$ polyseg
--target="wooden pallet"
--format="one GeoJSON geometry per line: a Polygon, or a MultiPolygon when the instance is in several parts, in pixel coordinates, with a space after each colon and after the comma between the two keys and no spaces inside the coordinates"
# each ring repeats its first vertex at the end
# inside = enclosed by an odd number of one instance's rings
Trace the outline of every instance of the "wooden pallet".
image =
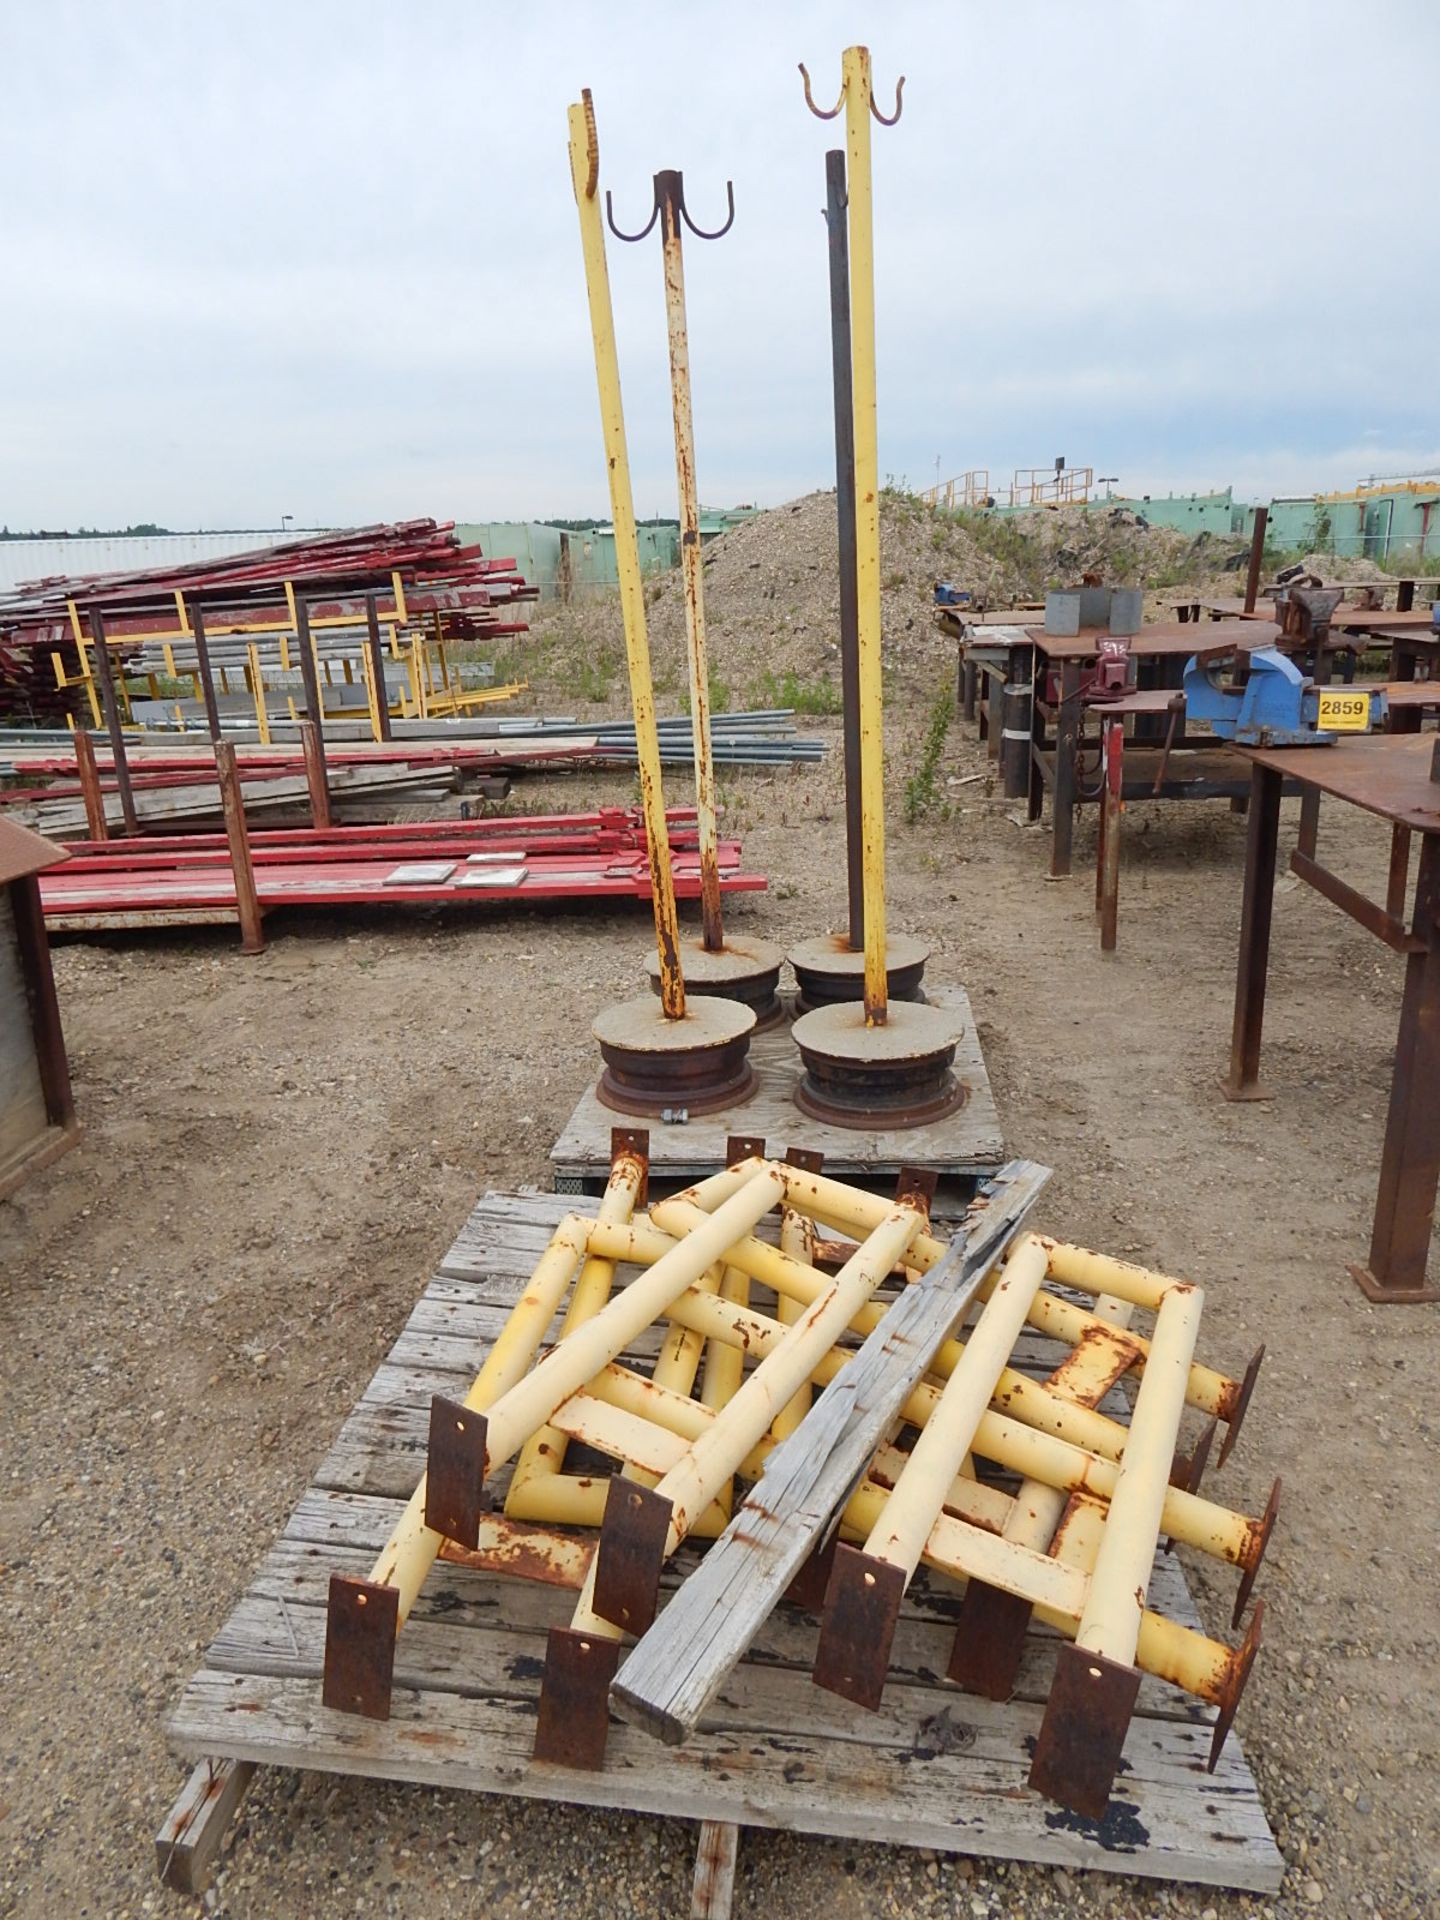
{"type": "MultiPolygon", "coordinates": [[[[748,1103],[719,1113],[695,1116],[684,1126],[649,1122],[651,1179],[656,1183],[689,1183],[724,1166],[726,1142],[733,1134],[764,1138],[776,1154],[797,1143],[824,1154],[825,1173],[841,1180],[890,1179],[904,1166],[925,1167],[958,1184],[947,1200],[968,1197],[978,1179],[993,1171],[1005,1157],[999,1120],[968,997],[963,988],[927,984],[926,993],[932,1004],[957,1011],[964,1026],[954,1070],[968,1091],[964,1106],[945,1120],[923,1127],[866,1131],[827,1126],[802,1114],[792,1100],[801,1065],[787,1022],[752,1039],[750,1054],[759,1085],[748,1103]]],[[[599,1194],[609,1174],[611,1129],[628,1118],[601,1104],[594,1085],[583,1094],[550,1152],[557,1192],[599,1194]]]]}
{"type": "MultiPolygon", "coordinates": [[[[710,1889],[709,1914],[723,1915],[733,1862],[726,1826],[760,1826],[1273,1892],[1284,1872],[1251,1775],[1233,1735],[1213,1777],[1203,1770],[1210,1737],[1208,1709],[1147,1678],[1126,1749],[1123,1782],[1103,1824],[1065,1813],[1028,1790],[1029,1744],[1040,1725],[1056,1640],[1040,1629],[1031,1636],[1016,1698],[997,1706],[942,1684],[959,1590],[922,1574],[906,1594],[883,1711],[872,1715],[811,1684],[817,1626],[802,1612],[782,1605],[721,1693],[702,1733],[673,1749],[615,1721],[603,1773],[573,1771],[535,1762],[530,1753],[547,1629],[569,1621],[574,1594],[437,1563],[397,1644],[394,1715],[383,1724],[326,1711],[319,1702],[327,1585],[332,1570],[366,1574],[423,1469],[431,1393],[463,1395],[568,1201],[553,1195],[491,1193],[482,1199],[176,1707],[168,1729],[175,1749],[202,1761],[158,1840],[163,1869],[172,1884],[196,1885],[255,1762],[692,1818],[702,1823],[696,1886],[710,1889]]],[[[1163,1560],[1151,1586],[1151,1604],[1189,1625],[1200,1624],[1177,1563],[1163,1560]]],[[[1015,1363],[1041,1375],[1059,1358],[1055,1347],[1027,1335],[1015,1363]]],[[[644,1361],[659,1347],[652,1333],[631,1354],[644,1361]]]]}

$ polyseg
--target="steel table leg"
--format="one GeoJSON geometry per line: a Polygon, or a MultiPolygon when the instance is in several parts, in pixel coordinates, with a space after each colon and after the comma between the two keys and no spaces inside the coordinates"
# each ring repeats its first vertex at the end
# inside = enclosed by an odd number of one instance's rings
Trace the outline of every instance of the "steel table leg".
{"type": "Polygon", "coordinates": [[[976,717],[976,686],[977,670],[975,665],[965,653],[962,646],[960,665],[960,701],[962,717],[967,724],[974,724],[976,717]]]}
{"type": "Polygon", "coordinates": [[[1007,651],[1005,680],[1002,695],[1002,741],[1000,753],[1003,793],[1007,799],[1026,796],[1029,782],[1029,756],[1032,733],[1033,679],[1033,650],[1027,647],[1012,647],[1007,651]]]}
{"type": "Polygon", "coordinates": [[[1099,833],[1097,852],[1097,912],[1100,919],[1102,953],[1115,952],[1117,939],[1119,862],[1123,787],[1124,720],[1121,716],[1102,719],[1102,753],[1099,833]]]}
{"type": "Polygon", "coordinates": [[[1424,1303],[1440,1299],[1440,1290],[1426,1285],[1426,1272],[1440,1170],[1440,839],[1427,833],[1422,841],[1412,929],[1425,948],[1408,956],[1378,1193],[1368,1263],[1349,1269],[1366,1297],[1377,1303],[1424,1303]]]}
{"type": "Polygon", "coordinates": [[[1071,871],[1077,783],[1077,759],[1080,743],[1082,712],[1078,695],[1081,682],[1081,662],[1067,660],[1062,665],[1060,699],[1055,726],[1055,762],[1052,792],[1052,852],[1050,870],[1051,877],[1067,877],[1071,871]]]}
{"type": "Polygon", "coordinates": [[[1269,1098],[1258,1079],[1276,866],[1282,775],[1257,765],[1253,768],[1247,828],[1247,851],[1238,958],[1230,1068],[1221,1090],[1230,1100],[1252,1100],[1269,1098]]]}

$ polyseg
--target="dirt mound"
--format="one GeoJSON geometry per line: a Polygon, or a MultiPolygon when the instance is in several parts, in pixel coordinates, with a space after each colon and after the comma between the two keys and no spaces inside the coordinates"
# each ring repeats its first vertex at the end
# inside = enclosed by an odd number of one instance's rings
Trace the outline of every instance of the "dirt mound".
{"type": "MultiPolygon", "coordinates": [[[[908,494],[886,490],[881,497],[881,582],[885,664],[891,672],[930,678],[953,662],[953,643],[932,622],[934,583],[949,581],[991,607],[1038,598],[1049,588],[1076,583],[1085,571],[1099,571],[1109,583],[1152,588],[1146,618],[1170,617],[1171,587],[1234,589],[1225,565],[1244,544],[1148,526],[1127,510],[1039,510],[1024,514],[944,513],[908,494]]],[[[825,490],[757,515],[719,537],[704,550],[704,586],[713,697],[718,706],[788,705],[816,713],[838,710],[839,663],[838,543],[834,492],[825,490]]],[[[612,594],[574,606],[546,610],[535,622],[539,661],[530,667],[532,683],[545,681],[589,710],[624,705],[624,668],[618,597],[612,594]]],[[[648,583],[649,629],[657,697],[664,710],[675,711],[687,685],[683,584],[676,569],[648,583]]]]}

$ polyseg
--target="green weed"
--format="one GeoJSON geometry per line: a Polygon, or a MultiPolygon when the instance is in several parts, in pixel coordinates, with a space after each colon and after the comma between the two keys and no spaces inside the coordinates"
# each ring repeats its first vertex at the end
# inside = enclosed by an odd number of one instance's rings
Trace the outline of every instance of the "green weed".
{"type": "Polygon", "coordinates": [[[954,693],[947,681],[933,704],[918,766],[907,782],[904,793],[904,814],[907,824],[915,825],[922,816],[935,810],[940,798],[938,783],[939,766],[954,711],[954,693]]]}
{"type": "Polygon", "coordinates": [[[758,707],[789,708],[800,714],[825,716],[839,714],[844,706],[840,689],[827,679],[803,680],[792,668],[777,676],[773,669],[766,669],[754,684],[751,704],[758,707]]]}

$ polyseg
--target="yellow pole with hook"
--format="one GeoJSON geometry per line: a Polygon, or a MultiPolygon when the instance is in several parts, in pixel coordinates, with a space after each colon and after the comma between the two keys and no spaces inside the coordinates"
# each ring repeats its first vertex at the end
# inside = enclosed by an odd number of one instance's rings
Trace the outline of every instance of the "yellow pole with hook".
{"type": "Polygon", "coordinates": [[[685,993],[680,961],[678,923],[662,781],[641,572],[631,486],[602,216],[598,196],[598,140],[590,91],[584,89],[581,101],[568,109],[569,145],[573,184],[579,215],[610,495],[643,808],[649,851],[663,1014],[668,1020],[684,1017],[685,993]]]}
{"type": "Polygon", "coordinates": [[[865,937],[864,1005],[867,1025],[884,1024],[888,1010],[884,892],[884,800],[878,461],[874,293],[874,257],[870,135],[870,114],[887,126],[899,119],[903,79],[897,84],[895,114],[887,119],[873,104],[869,48],[853,45],[842,56],[842,92],[835,108],[826,112],[815,107],[806,70],[801,64],[807,104],[822,119],[834,118],[845,107],[848,178],[848,220],[856,520],[856,575],[858,619],[861,823],[865,937]]]}
{"type": "MultiPolygon", "coordinates": [[[[734,219],[733,189],[728,186],[729,218],[719,231],[710,235],[693,226],[685,206],[682,174],[665,169],[654,176],[654,215],[660,222],[680,525],[680,547],[686,618],[704,950],[721,952],[724,938],[718,855],[716,788],[711,741],[709,679],[705,623],[701,548],[681,225],[682,217],[700,239],[721,238],[734,219]]],[[[620,239],[643,239],[651,227],[636,235],[622,234],[610,216],[612,229],[620,239]]]]}

